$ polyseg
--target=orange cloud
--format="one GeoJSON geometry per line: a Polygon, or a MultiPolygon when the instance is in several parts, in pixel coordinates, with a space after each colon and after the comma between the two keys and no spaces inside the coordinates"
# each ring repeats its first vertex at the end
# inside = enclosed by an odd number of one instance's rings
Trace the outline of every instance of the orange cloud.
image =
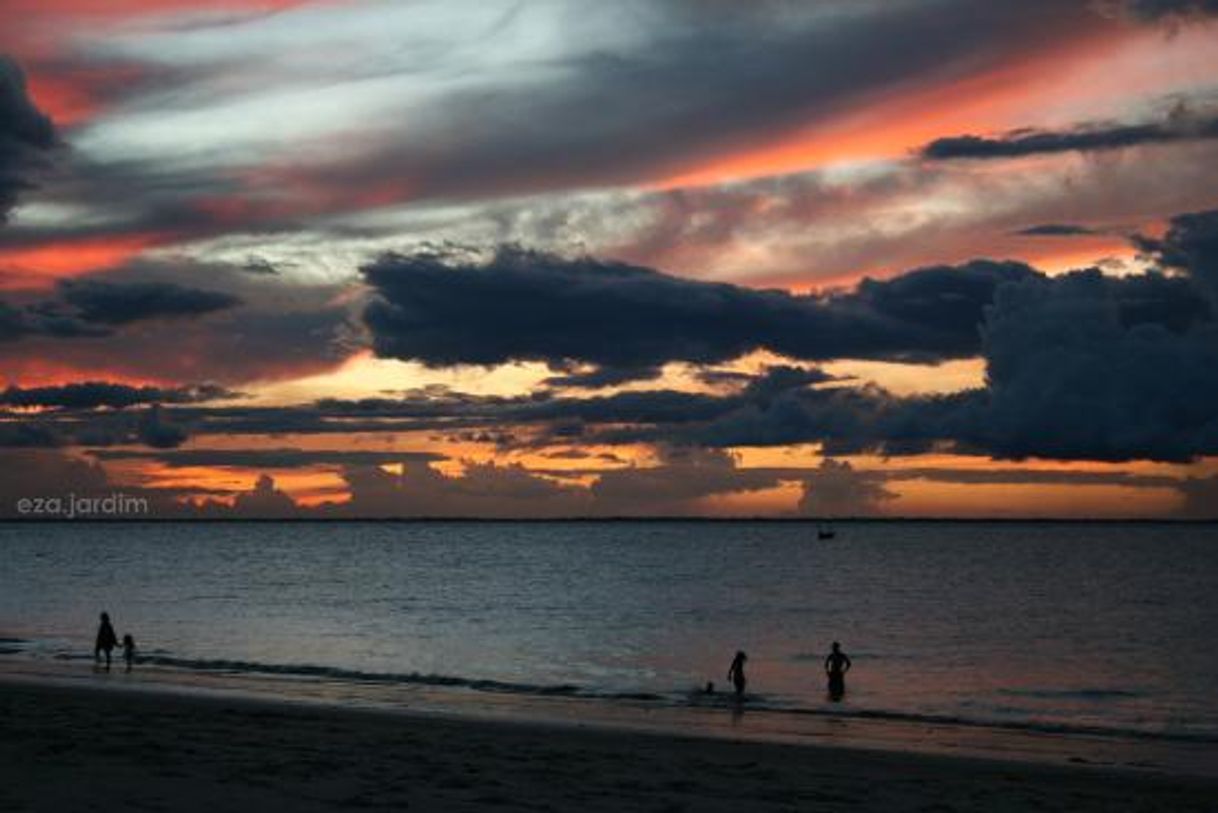
{"type": "Polygon", "coordinates": [[[28,65],[27,87],[31,98],[37,107],[52,118],[58,127],[72,127],[96,117],[106,106],[108,97],[119,89],[129,87],[147,74],[145,69],[135,65],[115,65],[67,68],[60,66],[51,67],[36,61],[28,65]]]}
{"type": "Polygon", "coordinates": [[[0,374],[0,387],[17,386],[27,388],[34,387],[61,386],[91,380],[100,380],[112,383],[133,386],[171,386],[177,382],[166,379],[132,375],[117,367],[109,367],[97,364],[76,364],[66,361],[51,359],[33,354],[7,356],[3,363],[3,370],[0,374]]]}
{"type": "Polygon", "coordinates": [[[1168,515],[1178,507],[1181,499],[1178,490],[1168,487],[1137,487],[1118,485],[1077,484],[1073,485],[956,483],[930,482],[916,480],[888,484],[899,496],[888,513],[916,517],[1054,517],[1119,519],[1168,515]]]}
{"type": "Polygon", "coordinates": [[[170,241],[170,235],[155,233],[80,239],[30,247],[0,248],[0,290],[7,289],[49,287],[55,279],[69,277],[118,265],[146,250],[170,241]]]}

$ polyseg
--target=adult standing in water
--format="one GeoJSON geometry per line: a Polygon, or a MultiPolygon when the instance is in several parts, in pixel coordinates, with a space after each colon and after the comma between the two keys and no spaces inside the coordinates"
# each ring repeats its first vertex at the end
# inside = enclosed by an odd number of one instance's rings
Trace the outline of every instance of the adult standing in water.
{"type": "Polygon", "coordinates": [[[744,671],[744,665],[747,660],[747,654],[742,651],[738,651],[732,661],[727,674],[727,679],[735,686],[735,693],[737,700],[743,699],[745,688],[747,683],[744,671]]]}
{"type": "Polygon", "coordinates": [[[835,641],[832,645],[831,651],[825,660],[824,667],[828,677],[828,690],[830,699],[835,702],[840,701],[845,694],[845,673],[850,670],[852,663],[850,659],[840,648],[840,643],[835,641]]]}
{"type": "Polygon", "coordinates": [[[105,667],[108,672],[111,667],[112,651],[119,642],[110,621],[108,613],[102,612],[100,616],[100,623],[97,633],[95,644],[95,663],[99,661],[103,652],[105,657],[105,667]]]}

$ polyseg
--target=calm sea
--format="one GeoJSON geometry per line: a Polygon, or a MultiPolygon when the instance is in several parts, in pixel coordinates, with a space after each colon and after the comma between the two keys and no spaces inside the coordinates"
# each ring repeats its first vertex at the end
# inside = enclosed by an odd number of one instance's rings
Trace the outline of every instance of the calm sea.
{"type": "Polygon", "coordinates": [[[726,691],[725,672],[737,648],[748,652],[749,706],[777,712],[835,714],[1122,732],[1206,740],[1218,736],[1218,527],[1208,525],[1003,523],[841,523],[834,539],[818,540],[814,525],[763,522],[371,523],[0,524],[0,658],[87,666],[98,612],[109,610],[119,635],[134,634],[148,669],[182,673],[255,674],[347,686],[441,686],[468,693],[568,696],[664,706],[703,702],[693,691],[709,681],[726,691]],[[855,662],[843,703],[827,702],[821,662],[835,639],[855,662]]]}

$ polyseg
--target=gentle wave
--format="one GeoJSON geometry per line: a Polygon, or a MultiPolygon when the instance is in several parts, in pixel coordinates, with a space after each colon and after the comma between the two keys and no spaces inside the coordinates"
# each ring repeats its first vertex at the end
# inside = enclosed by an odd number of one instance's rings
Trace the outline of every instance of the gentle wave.
{"type": "Polygon", "coordinates": [[[4,655],[19,654],[27,650],[27,645],[32,642],[25,639],[13,637],[0,637],[0,655],[4,655]]]}
{"type": "MultiPolygon", "coordinates": [[[[182,658],[161,654],[142,654],[137,659],[138,664],[172,668],[194,672],[261,675],[291,678],[312,678],[354,683],[389,685],[414,685],[444,688],[462,688],[478,691],[543,696],[557,696],[628,700],[653,701],[664,699],[658,694],[642,692],[597,692],[572,684],[537,684],[415,672],[403,673],[373,672],[307,664],[274,664],[226,659],[204,659],[182,658]]],[[[93,660],[91,655],[61,653],[55,657],[60,660],[93,660]]]]}
{"type": "MultiPolygon", "coordinates": [[[[539,684],[416,672],[403,673],[373,672],[307,664],[273,664],[238,660],[181,658],[166,654],[149,653],[138,656],[138,664],[194,672],[259,675],[284,678],[306,678],[358,684],[395,685],[466,689],[475,691],[545,697],[562,697],[595,700],[637,702],[668,707],[728,709],[737,705],[731,692],[705,693],[699,690],[675,690],[671,693],[602,691],[573,684],[539,684]]],[[[1218,744],[1218,734],[1153,731],[1127,728],[1054,723],[1041,721],[997,720],[987,718],[858,708],[809,708],[792,705],[761,694],[748,693],[744,707],[751,713],[779,714],[821,718],[868,720],[1038,733],[1114,737],[1142,740],[1218,744]]],[[[1120,697],[1139,695],[1130,691],[1102,689],[1044,690],[1051,697],[1064,693],[1120,697]]],[[[92,655],[59,652],[55,659],[78,661],[92,660],[92,655]]],[[[1024,693],[1037,692],[1042,690],[1003,690],[1024,693]]]]}

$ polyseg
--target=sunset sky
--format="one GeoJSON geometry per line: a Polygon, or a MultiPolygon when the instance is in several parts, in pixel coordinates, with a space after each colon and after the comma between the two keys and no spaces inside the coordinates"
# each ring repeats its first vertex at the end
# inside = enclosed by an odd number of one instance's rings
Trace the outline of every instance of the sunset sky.
{"type": "Polygon", "coordinates": [[[398,0],[3,0],[0,9],[0,517],[13,515],[19,497],[120,492],[150,497],[158,516],[713,516],[1212,517],[1218,515],[1218,4],[1212,0],[809,0],[805,2],[402,2],[398,0]]]}

